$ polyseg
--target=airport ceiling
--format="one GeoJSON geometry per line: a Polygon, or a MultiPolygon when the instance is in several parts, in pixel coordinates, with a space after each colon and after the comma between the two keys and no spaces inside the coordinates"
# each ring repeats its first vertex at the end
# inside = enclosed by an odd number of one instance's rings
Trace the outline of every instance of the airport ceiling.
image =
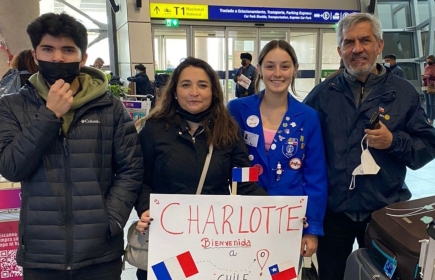
{"type": "MultiPolygon", "coordinates": [[[[79,9],[85,13],[87,13],[100,12],[105,13],[107,0],[68,0],[67,2],[75,7],[79,8],[79,9]]],[[[53,0],[54,4],[55,12],[61,12],[65,10],[65,5],[55,0],[53,0]]]]}

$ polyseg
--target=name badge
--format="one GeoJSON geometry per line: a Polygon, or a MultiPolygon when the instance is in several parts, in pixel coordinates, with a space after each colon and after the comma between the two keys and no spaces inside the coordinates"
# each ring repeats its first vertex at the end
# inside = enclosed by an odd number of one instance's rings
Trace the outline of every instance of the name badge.
{"type": "Polygon", "coordinates": [[[244,136],[245,144],[246,144],[253,147],[257,147],[258,145],[259,135],[246,131],[244,131],[244,136]]]}

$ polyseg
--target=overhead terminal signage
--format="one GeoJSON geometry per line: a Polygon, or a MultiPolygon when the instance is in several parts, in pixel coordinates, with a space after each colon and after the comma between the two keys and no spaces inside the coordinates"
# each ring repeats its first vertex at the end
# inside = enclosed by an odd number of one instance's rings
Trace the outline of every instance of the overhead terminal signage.
{"type": "Polygon", "coordinates": [[[167,18],[176,19],[201,19],[205,20],[209,19],[208,16],[208,5],[179,4],[155,3],[150,3],[150,10],[151,18],[162,18],[169,19],[167,18]]]}
{"type": "Polygon", "coordinates": [[[209,20],[241,21],[277,22],[282,23],[334,23],[351,13],[360,12],[356,10],[337,10],[315,9],[282,8],[250,7],[226,6],[215,6],[209,5],[208,8],[209,20]]]}
{"type": "Polygon", "coordinates": [[[211,20],[220,21],[270,22],[283,23],[336,23],[342,18],[351,13],[360,12],[357,10],[340,10],[318,9],[279,8],[255,7],[231,6],[199,5],[185,4],[150,3],[151,18],[161,18],[211,20]]]}

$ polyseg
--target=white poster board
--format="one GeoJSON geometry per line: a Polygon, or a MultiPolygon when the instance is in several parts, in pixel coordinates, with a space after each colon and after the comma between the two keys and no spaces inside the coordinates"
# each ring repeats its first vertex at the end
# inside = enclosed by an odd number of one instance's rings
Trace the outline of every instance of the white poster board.
{"type": "Polygon", "coordinates": [[[306,210],[307,196],[244,196],[176,195],[151,194],[150,216],[154,219],[150,227],[148,270],[148,279],[165,280],[169,279],[176,280],[188,279],[197,280],[242,280],[283,279],[288,280],[296,278],[299,261],[303,222],[306,210]]]}

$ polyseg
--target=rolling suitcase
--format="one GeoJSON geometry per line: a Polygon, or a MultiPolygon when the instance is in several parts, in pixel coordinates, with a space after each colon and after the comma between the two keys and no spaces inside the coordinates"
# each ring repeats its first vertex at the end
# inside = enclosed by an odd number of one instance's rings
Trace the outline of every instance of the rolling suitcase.
{"type": "Polygon", "coordinates": [[[369,252],[367,248],[363,248],[354,251],[348,258],[346,265],[344,280],[388,280],[389,278],[383,273],[381,268],[379,264],[375,260],[373,255],[369,252]]]}
{"type": "Polygon", "coordinates": [[[421,279],[419,272],[419,260],[421,245],[420,240],[428,239],[427,226],[422,220],[435,219],[435,211],[433,205],[435,205],[435,196],[420,199],[396,203],[383,208],[372,213],[372,218],[368,226],[365,237],[365,243],[382,267],[386,266],[390,267],[391,279],[399,280],[406,280],[421,279]]]}

